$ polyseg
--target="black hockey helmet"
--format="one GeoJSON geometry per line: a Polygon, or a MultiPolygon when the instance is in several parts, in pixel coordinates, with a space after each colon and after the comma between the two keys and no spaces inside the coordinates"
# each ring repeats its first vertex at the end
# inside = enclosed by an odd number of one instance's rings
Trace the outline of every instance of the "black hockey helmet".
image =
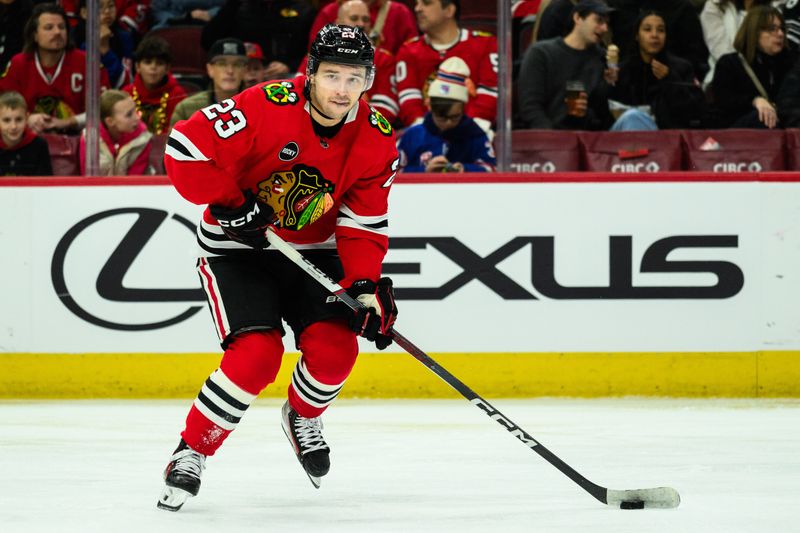
{"type": "Polygon", "coordinates": [[[371,86],[375,76],[374,57],[375,53],[371,41],[361,28],[343,25],[328,24],[319,31],[312,44],[310,49],[306,74],[310,76],[315,74],[321,62],[329,62],[348,65],[365,66],[367,70],[366,75],[366,92],[371,86]]]}

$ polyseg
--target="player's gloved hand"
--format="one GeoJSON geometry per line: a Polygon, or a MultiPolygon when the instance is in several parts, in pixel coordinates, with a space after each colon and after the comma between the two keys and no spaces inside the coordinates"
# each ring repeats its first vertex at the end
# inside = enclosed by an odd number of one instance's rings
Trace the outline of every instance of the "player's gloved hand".
{"type": "Polygon", "coordinates": [[[274,220],[274,210],[267,204],[258,200],[257,196],[250,189],[244,192],[245,199],[242,205],[233,209],[216,205],[209,205],[210,213],[220,224],[222,230],[227,237],[256,249],[262,249],[268,246],[266,235],[267,228],[274,220]]]}
{"type": "Polygon", "coordinates": [[[350,327],[359,335],[375,342],[377,349],[382,350],[392,343],[390,331],[396,319],[398,312],[395,302],[392,280],[386,276],[378,280],[377,284],[371,280],[367,279],[355,281],[347,291],[349,295],[362,303],[365,307],[356,311],[350,321],[350,327]]]}

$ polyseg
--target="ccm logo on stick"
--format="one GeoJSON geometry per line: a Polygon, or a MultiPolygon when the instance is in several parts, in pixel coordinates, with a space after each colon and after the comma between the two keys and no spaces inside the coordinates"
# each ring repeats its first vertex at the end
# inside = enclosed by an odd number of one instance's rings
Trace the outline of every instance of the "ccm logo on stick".
{"type": "MultiPolygon", "coordinates": [[[[498,264],[525,248],[530,258],[530,282],[541,297],[559,300],[613,299],[724,299],[736,295],[744,286],[744,273],[739,266],[729,261],[717,260],[668,260],[669,253],[681,249],[712,248],[738,248],[738,235],[683,235],[663,238],[649,245],[642,255],[639,265],[639,273],[678,274],[710,273],[717,279],[714,285],[633,285],[633,265],[632,236],[609,236],[609,282],[604,286],[566,286],[558,283],[556,273],[555,238],[551,236],[516,237],[483,258],[455,237],[390,237],[390,249],[422,249],[432,247],[461,268],[461,272],[438,287],[410,287],[406,284],[395,289],[398,299],[421,300],[441,300],[457,291],[472,280],[478,280],[505,300],[534,300],[538,297],[498,268],[498,264]]],[[[420,263],[396,263],[386,262],[383,269],[384,275],[401,274],[417,274],[422,271],[420,263]]]]}

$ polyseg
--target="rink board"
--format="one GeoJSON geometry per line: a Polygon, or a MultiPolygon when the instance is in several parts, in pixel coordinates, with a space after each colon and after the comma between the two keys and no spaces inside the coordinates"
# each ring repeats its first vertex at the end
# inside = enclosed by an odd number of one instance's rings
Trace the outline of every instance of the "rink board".
{"type": "MultiPolygon", "coordinates": [[[[399,178],[391,195],[391,246],[383,268],[396,282],[400,311],[397,329],[477,391],[489,396],[800,396],[800,273],[800,183],[796,174],[661,174],[653,175],[496,175],[491,182],[473,175],[458,180],[412,176],[399,178]]],[[[194,269],[194,225],[202,209],[181,199],[164,178],[64,179],[6,179],[0,188],[0,208],[9,222],[0,234],[3,257],[3,304],[0,309],[0,397],[190,397],[219,360],[219,350],[194,269]]],[[[454,394],[427,369],[395,348],[375,355],[362,343],[363,355],[344,391],[352,397],[446,397],[454,394]]],[[[277,383],[266,395],[283,395],[296,355],[287,356],[277,383]]],[[[294,352],[294,340],[286,336],[287,351],[294,352]]]]}

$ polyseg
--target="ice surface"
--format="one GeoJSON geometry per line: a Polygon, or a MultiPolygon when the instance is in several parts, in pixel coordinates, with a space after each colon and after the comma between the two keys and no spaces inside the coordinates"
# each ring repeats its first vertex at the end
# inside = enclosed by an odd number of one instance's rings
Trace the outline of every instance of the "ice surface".
{"type": "Polygon", "coordinates": [[[406,401],[340,400],[324,416],[326,438],[332,448],[332,468],[319,491],[312,488],[279,428],[279,400],[258,400],[219,452],[208,460],[200,493],[175,514],[156,509],[163,468],[177,441],[190,401],[124,401],[0,402],[0,532],[43,531],[177,533],[260,531],[289,532],[615,532],[726,532],[800,532],[800,400],[662,400],[629,398],[611,400],[491,400],[496,407],[590,480],[616,490],[670,485],[681,491],[682,505],[674,510],[623,511],[602,505],[465,400],[406,401]]]}

